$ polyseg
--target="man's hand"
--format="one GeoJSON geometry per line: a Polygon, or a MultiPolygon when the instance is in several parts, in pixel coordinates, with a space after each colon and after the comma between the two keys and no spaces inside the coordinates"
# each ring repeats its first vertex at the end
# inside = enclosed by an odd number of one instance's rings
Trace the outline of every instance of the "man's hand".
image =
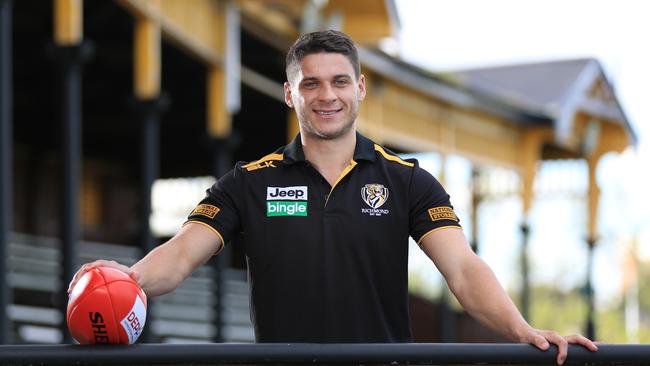
{"type": "Polygon", "coordinates": [[[550,343],[554,344],[558,347],[557,364],[562,365],[566,360],[568,353],[568,344],[577,344],[582,346],[593,352],[597,351],[597,347],[594,342],[581,335],[560,336],[559,334],[553,331],[541,330],[530,328],[528,332],[522,336],[521,342],[525,343],[529,343],[544,351],[548,350],[550,346],[550,343]]]}
{"type": "Polygon", "coordinates": [[[596,351],[597,347],[591,340],[579,335],[574,335],[563,337],[553,331],[533,329],[525,320],[498,281],[490,268],[472,251],[461,230],[447,229],[432,232],[421,240],[420,246],[423,250],[432,260],[445,278],[452,291],[469,314],[479,321],[513,341],[532,344],[544,351],[548,350],[551,343],[558,346],[557,364],[562,365],[567,358],[568,344],[577,344],[583,346],[591,351],[596,351]]]}
{"type": "Polygon", "coordinates": [[[98,260],[82,265],[79,269],[75,274],[69,285],[67,292],[70,293],[76,284],[83,275],[87,272],[94,268],[101,267],[109,267],[117,269],[129,275],[132,279],[138,283],[139,277],[137,272],[131,268],[114,261],[110,260],[98,260]]]}

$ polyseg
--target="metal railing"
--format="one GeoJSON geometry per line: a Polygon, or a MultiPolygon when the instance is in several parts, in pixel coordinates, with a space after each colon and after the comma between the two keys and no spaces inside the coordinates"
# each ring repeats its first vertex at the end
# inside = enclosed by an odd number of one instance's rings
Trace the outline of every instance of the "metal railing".
{"type": "MultiPolygon", "coordinates": [[[[33,345],[0,345],[0,364],[5,365],[227,365],[258,364],[295,365],[301,364],[376,365],[549,365],[555,365],[556,348],[543,352],[530,345],[522,344],[184,344],[140,344],[128,346],[33,345]]],[[[565,365],[650,365],[650,345],[599,345],[598,352],[591,352],[581,347],[571,345],[565,365]]]]}

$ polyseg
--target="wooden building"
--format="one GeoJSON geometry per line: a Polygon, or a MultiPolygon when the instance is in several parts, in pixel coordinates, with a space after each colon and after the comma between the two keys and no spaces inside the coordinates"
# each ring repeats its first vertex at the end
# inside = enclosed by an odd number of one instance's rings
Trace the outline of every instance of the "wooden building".
{"type": "MultiPolygon", "coordinates": [[[[452,75],[435,75],[379,51],[380,40],[395,35],[399,22],[393,1],[373,0],[229,0],[127,0],[105,1],[59,0],[1,0],[1,103],[0,246],[4,252],[0,273],[9,274],[1,287],[0,304],[11,304],[8,317],[0,317],[0,343],[68,340],[48,331],[66,327],[58,309],[65,307],[65,286],[79,263],[98,257],[114,257],[128,264],[166,238],[153,237],[150,227],[151,187],[156,178],[220,176],[237,160],[253,160],[286,143],[298,130],[294,114],[283,104],[284,54],[299,33],[324,28],[340,28],[358,42],[363,71],[367,78],[368,94],[360,109],[359,130],[377,142],[401,152],[428,151],[465,156],[477,167],[500,165],[517,171],[522,177],[521,195],[526,213],[530,208],[537,163],[543,159],[580,158],[589,162],[589,248],[595,246],[598,193],[594,172],[601,155],[634,144],[635,137],[598,62],[584,59],[567,78],[558,77],[562,96],[530,94],[543,79],[534,79],[531,68],[500,79],[498,71],[475,70],[452,75]]],[[[251,338],[241,311],[247,307],[244,275],[230,269],[241,264],[236,253],[224,254],[170,297],[153,302],[149,340],[245,340],[251,338]],[[201,323],[203,328],[185,329],[190,322],[201,323]]]]}

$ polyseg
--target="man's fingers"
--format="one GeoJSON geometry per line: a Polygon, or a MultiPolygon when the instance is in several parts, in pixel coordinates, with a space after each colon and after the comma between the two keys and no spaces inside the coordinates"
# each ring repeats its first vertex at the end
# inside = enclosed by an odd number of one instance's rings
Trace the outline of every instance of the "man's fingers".
{"type": "Polygon", "coordinates": [[[540,335],[535,335],[535,336],[532,342],[535,346],[541,350],[546,351],[550,346],[549,342],[546,339],[546,338],[540,335]]]}
{"type": "Polygon", "coordinates": [[[138,272],[134,270],[130,269],[130,273],[128,273],[131,278],[137,283],[139,284],[139,279],[140,277],[138,272]]]}
{"type": "Polygon", "coordinates": [[[587,338],[581,335],[571,335],[566,337],[565,337],[568,343],[573,344],[577,344],[583,346],[591,351],[597,351],[597,347],[596,342],[594,342],[587,338]]]}
{"type": "Polygon", "coordinates": [[[533,332],[528,334],[527,338],[525,338],[521,341],[531,340],[527,343],[531,343],[540,349],[544,351],[548,349],[550,344],[554,344],[558,347],[558,351],[556,360],[558,365],[563,365],[568,356],[568,348],[569,344],[577,344],[582,346],[593,352],[597,351],[597,347],[595,343],[589,339],[581,335],[572,335],[564,337],[553,331],[543,330],[537,330],[533,329],[533,332]]]}
{"type": "Polygon", "coordinates": [[[73,277],[69,284],[68,288],[67,293],[70,294],[75,285],[82,276],[91,269],[93,268],[93,263],[87,263],[81,266],[73,276],[73,277]]]}
{"type": "Polygon", "coordinates": [[[565,361],[567,357],[568,351],[568,343],[566,339],[557,333],[553,331],[537,331],[536,337],[533,342],[534,345],[543,350],[548,350],[550,343],[555,344],[558,348],[558,352],[557,356],[556,361],[558,365],[562,365],[565,361]]]}
{"type": "Polygon", "coordinates": [[[562,365],[565,361],[567,357],[568,353],[568,343],[566,339],[558,334],[554,332],[550,332],[547,334],[547,338],[551,342],[557,345],[558,349],[557,362],[558,365],[562,365]]]}
{"type": "Polygon", "coordinates": [[[101,260],[101,259],[82,265],[79,269],[74,275],[69,285],[67,291],[69,295],[72,290],[81,277],[87,272],[95,268],[103,266],[114,268],[120,270],[124,272],[130,276],[137,282],[137,273],[136,273],[128,267],[121,264],[115,261],[111,260],[101,260]]]}

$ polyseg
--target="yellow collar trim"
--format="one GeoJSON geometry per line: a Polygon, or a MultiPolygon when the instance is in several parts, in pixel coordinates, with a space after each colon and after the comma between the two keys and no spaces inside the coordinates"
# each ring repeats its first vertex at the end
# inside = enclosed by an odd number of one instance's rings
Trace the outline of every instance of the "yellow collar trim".
{"type": "Polygon", "coordinates": [[[400,158],[396,156],[388,154],[382,147],[376,144],[374,146],[375,150],[379,152],[385,159],[396,162],[403,165],[410,167],[414,167],[414,164],[403,160],[400,158]]]}
{"type": "Polygon", "coordinates": [[[346,167],[338,178],[333,185],[328,195],[326,200],[325,205],[326,206],[330,196],[337,185],[357,164],[356,160],[351,160],[349,165],[346,167]]]}

